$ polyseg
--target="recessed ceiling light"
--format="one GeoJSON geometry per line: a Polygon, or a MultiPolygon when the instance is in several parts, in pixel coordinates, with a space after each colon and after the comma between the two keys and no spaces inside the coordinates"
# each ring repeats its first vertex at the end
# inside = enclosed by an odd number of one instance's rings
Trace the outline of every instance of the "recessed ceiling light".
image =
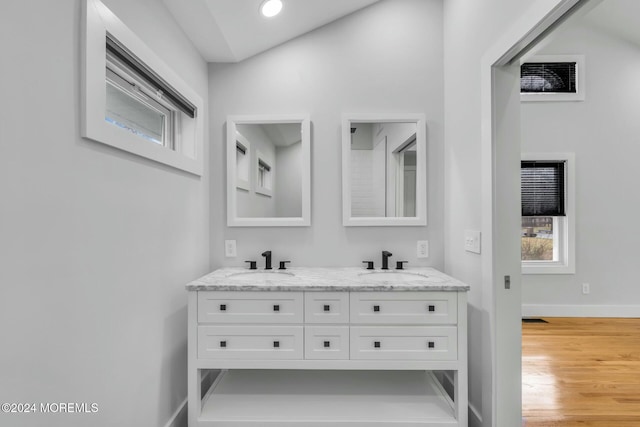
{"type": "Polygon", "coordinates": [[[263,16],[270,18],[275,16],[280,13],[283,6],[282,0],[265,0],[261,5],[260,10],[263,16]]]}

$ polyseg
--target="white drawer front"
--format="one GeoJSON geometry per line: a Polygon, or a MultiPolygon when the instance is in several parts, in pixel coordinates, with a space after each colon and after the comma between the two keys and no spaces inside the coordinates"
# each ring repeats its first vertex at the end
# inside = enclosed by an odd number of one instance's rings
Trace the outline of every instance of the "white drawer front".
{"type": "Polygon", "coordinates": [[[353,292],[350,296],[350,319],[352,324],[457,324],[457,292],[353,292]]]}
{"type": "Polygon", "coordinates": [[[364,326],[360,327],[351,327],[350,334],[350,359],[385,360],[457,360],[457,327],[427,327],[409,326],[405,327],[364,326]]]}
{"type": "Polygon", "coordinates": [[[304,297],[305,299],[305,323],[318,323],[322,324],[333,323],[343,323],[347,324],[349,321],[349,292],[306,292],[304,297]]]}
{"type": "Polygon", "coordinates": [[[349,326],[305,326],[305,359],[327,359],[325,360],[349,359],[349,326]]]}
{"type": "Polygon", "coordinates": [[[198,323],[253,323],[257,324],[272,323],[303,323],[303,292],[233,292],[201,291],[198,295],[198,323]]]}
{"type": "Polygon", "coordinates": [[[274,359],[303,359],[303,326],[297,326],[211,326],[205,325],[198,327],[198,358],[207,359],[253,359],[257,360],[274,359]]]}

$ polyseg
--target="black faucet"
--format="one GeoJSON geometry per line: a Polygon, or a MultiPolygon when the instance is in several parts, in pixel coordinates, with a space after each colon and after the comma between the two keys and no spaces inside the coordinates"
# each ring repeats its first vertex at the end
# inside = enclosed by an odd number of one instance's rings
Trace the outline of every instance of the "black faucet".
{"type": "Polygon", "coordinates": [[[261,255],[266,258],[265,265],[265,270],[270,270],[272,269],[271,262],[271,258],[272,254],[271,251],[266,251],[261,254],[261,255]]]}
{"type": "Polygon", "coordinates": [[[388,260],[392,255],[393,254],[387,251],[382,251],[382,265],[381,269],[384,270],[388,270],[388,260]]]}

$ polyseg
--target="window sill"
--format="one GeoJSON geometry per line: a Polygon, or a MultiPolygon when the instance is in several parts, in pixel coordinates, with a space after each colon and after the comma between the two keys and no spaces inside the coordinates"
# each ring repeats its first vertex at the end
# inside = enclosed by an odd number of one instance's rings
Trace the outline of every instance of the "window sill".
{"type": "Polygon", "coordinates": [[[547,274],[575,274],[575,267],[571,265],[567,265],[562,263],[544,262],[538,263],[522,263],[522,275],[547,274]]]}

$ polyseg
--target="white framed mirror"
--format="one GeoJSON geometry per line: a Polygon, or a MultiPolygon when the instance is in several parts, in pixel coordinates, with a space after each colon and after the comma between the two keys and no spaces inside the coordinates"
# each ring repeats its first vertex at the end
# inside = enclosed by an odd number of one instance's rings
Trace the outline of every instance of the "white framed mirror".
{"type": "Polygon", "coordinates": [[[407,114],[403,115],[343,115],[342,133],[343,226],[418,226],[427,224],[426,172],[426,133],[425,116],[421,114],[407,114]]]}
{"type": "Polygon", "coordinates": [[[227,225],[231,227],[244,226],[310,226],[310,120],[308,115],[301,115],[253,116],[229,116],[227,120],[227,225]]]}

